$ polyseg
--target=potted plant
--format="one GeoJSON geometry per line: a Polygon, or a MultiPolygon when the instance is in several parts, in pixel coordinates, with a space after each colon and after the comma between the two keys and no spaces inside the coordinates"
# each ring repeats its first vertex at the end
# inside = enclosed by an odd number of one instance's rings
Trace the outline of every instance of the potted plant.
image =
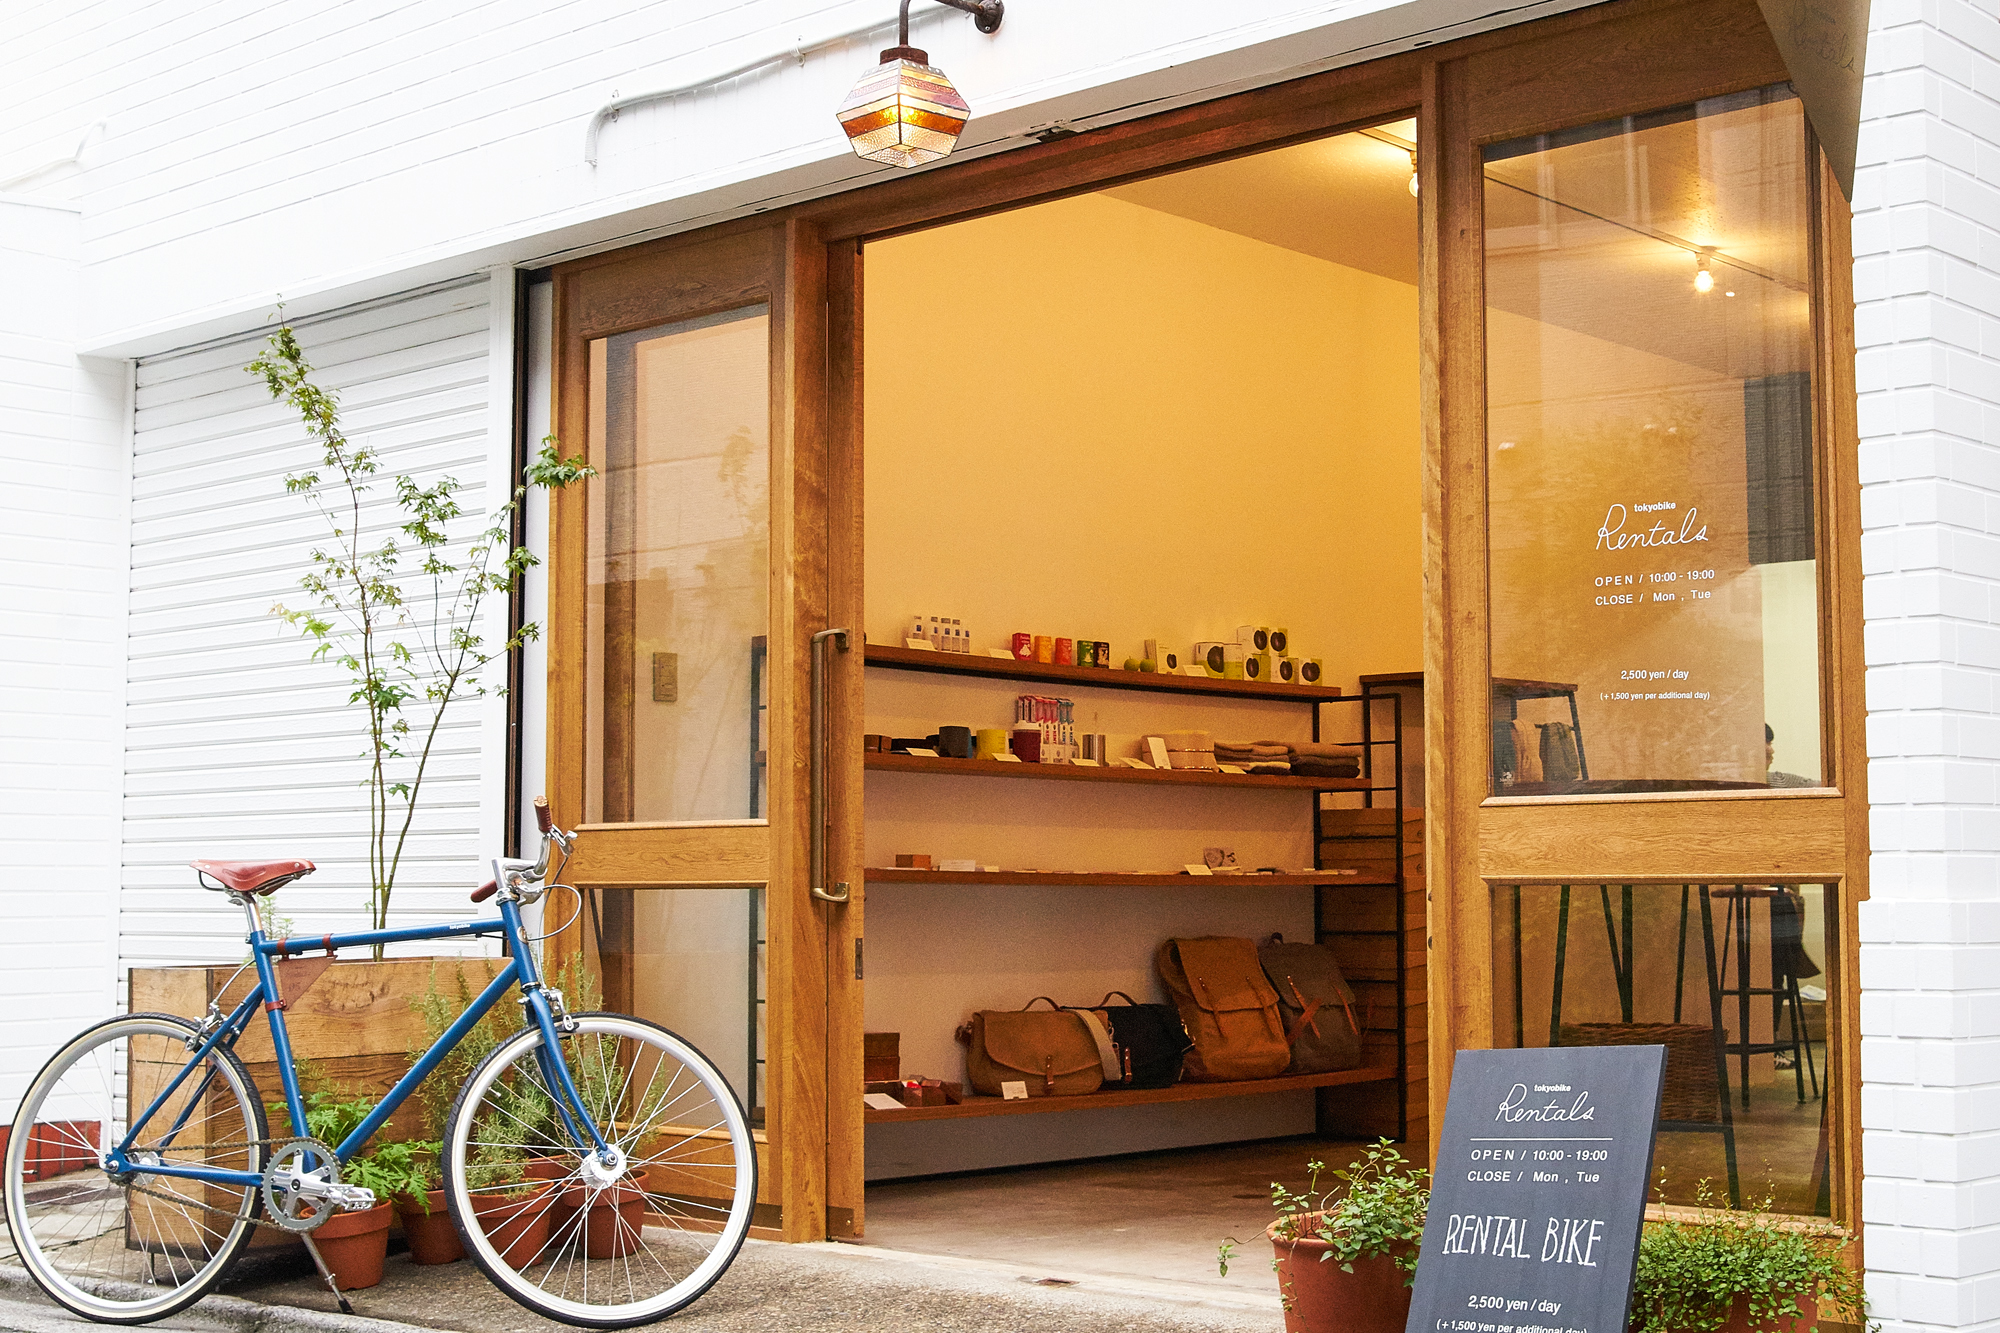
{"type": "MultiPolygon", "coordinates": [[[[355,1157],[342,1166],[342,1181],[374,1190],[378,1202],[368,1210],[333,1213],[310,1234],[338,1289],[345,1291],[371,1287],[382,1281],[392,1210],[389,1195],[407,1186],[408,1176],[401,1144],[384,1144],[373,1152],[355,1157]]],[[[343,1142],[374,1108],[372,1100],[326,1082],[317,1069],[301,1061],[301,1082],[313,1085],[303,1096],[308,1135],[332,1146],[343,1142]]],[[[281,1101],[266,1107],[275,1116],[289,1114],[281,1101]]]]}
{"type": "Polygon", "coordinates": [[[517,1270],[529,1266],[546,1247],[550,1236],[550,1211],[556,1191],[555,1185],[527,1176],[523,1157],[510,1146],[488,1145],[467,1168],[467,1185],[479,1226],[504,1263],[517,1270]]]}
{"type": "Polygon", "coordinates": [[[1644,1226],[1638,1251],[1630,1326],[1633,1333],[1750,1333],[1754,1330],[1812,1333],[1822,1315],[1846,1325],[1866,1323],[1866,1299],[1859,1274],[1843,1259],[1851,1235],[1832,1222],[1772,1216],[1769,1198],[1747,1209],[1716,1207],[1705,1188],[1698,1193],[1698,1207],[1656,1211],[1644,1226]]]}
{"type": "MultiPolygon", "coordinates": [[[[1322,1161],[1309,1161],[1307,1189],[1298,1193],[1275,1181],[1270,1188],[1278,1216],[1265,1231],[1272,1244],[1287,1333],[1402,1333],[1410,1311],[1410,1294],[1429,1196],[1429,1173],[1410,1164],[1386,1138],[1371,1146],[1349,1167],[1329,1170],[1322,1161]],[[1322,1175],[1335,1182],[1321,1190],[1322,1175]]],[[[1225,1276],[1238,1243],[1231,1238],[1219,1248],[1219,1269],[1225,1276]]]]}
{"type": "Polygon", "coordinates": [[[408,1243],[412,1262],[419,1265],[442,1265],[463,1259],[463,1247],[449,1216],[441,1181],[438,1156],[443,1144],[434,1140],[410,1140],[384,1144],[370,1155],[376,1164],[370,1180],[355,1179],[391,1201],[408,1243]]]}

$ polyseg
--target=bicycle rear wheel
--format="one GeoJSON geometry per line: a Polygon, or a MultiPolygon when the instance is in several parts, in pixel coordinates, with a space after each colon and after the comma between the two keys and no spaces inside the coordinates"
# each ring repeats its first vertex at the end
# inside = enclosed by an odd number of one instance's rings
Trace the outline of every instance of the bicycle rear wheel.
{"type": "MultiPolygon", "coordinates": [[[[126,1133],[129,1116],[142,1112],[190,1061],[194,1024],[172,1015],[143,1013],[110,1020],[84,1030],[57,1052],[37,1076],[19,1106],[0,1169],[13,1253],[48,1296],[75,1313],[98,1322],[136,1324],[163,1318],[185,1309],[221,1282],[249,1239],[256,1187],[211,1185],[139,1170],[115,1177],[99,1164],[126,1133]]],[[[205,1058],[148,1120],[127,1160],[166,1165],[261,1171],[266,1119],[250,1077],[232,1051],[216,1051],[205,1058]]]]}
{"type": "Polygon", "coordinates": [[[608,1168],[578,1147],[558,1109],[541,1034],[532,1027],[502,1044],[479,1066],[454,1103],[442,1160],[448,1207],[469,1255],[508,1296],[547,1318],[585,1327],[618,1328],[651,1322],[684,1308],[708,1289],[732,1263],[749,1228],[757,1191],[756,1146],[737,1099],[722,1075],[692,1046],[661,1027],[627,1015],[580,1014],[558,1053],[617,1161],[608,1168]]]}

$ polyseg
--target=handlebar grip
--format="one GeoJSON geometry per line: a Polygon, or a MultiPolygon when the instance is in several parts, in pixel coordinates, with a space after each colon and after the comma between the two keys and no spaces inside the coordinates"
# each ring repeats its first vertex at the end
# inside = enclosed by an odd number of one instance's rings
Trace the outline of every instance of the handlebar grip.
{"type": "Polygon", "coordinates": [[[470,894],[470,900],[475,903],[483,902],[494,895],[498,889],[497,881],[489,879],[470,894]]]}
{"type": "Polygon", "coordinates": [[[552,817],[547,798],[541,796],[534,799],[533,805],[536,821],[541,833],[546,834],[550,832],[553,826],[552,817]]]}

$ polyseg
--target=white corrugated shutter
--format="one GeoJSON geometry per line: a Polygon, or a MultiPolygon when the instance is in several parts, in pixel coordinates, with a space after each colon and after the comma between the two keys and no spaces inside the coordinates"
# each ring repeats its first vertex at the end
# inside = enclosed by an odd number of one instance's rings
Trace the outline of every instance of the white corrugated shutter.
{"type": "MultiPolygon", "coordinates": [[[[299,582],[313,547],[326,541],[326,523],[304,498],[286,492],[285,477],[320,462],[296,418],[244,369],[264,344],[262,334],[142,361],[137,372],[132,521],[132,568],[120,944],[124,966],[243,958],[240,915],[218,895],[199,888],[186,864],[193,858],[306,857],[319,872],[279,893],[278,910],[301,934],[366,928],[365,718],[347,700],[347,675],[332,663],[310,661],[310,646],[272,612],[276,604],[306,605],[299,582]]],[[[425,483],[447,474],[463,482],[464,536],[485,527],[493,463],[508,447],[491,429],[489,283],[483,276],[301,323],[298,335],[321,385],[338,390],[349,437],[379,449],[382,469],[367,527],[378,530],[397,519],[389,477],[406,471],[425,483]]],[[[499,849],[481,845],[481,774],[501,763],[490,699],[456,704],[436,747],[391,907],[398,924],[471,915],[465,891],[480,879],[479,862],[499,849]]]]}

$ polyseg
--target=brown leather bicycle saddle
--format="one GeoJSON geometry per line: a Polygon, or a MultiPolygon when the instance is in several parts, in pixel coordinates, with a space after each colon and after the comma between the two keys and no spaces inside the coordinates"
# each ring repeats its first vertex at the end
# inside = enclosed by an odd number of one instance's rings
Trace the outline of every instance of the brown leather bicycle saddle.
{"type": "MultiPolygon", "coordinates": [[[[197,860],[189,863],[200,875],[218,881],[222,887],[235,892],[256,895],[266,895],[291,882],[313,872],[316,866],[309,860],[233,861],[197,860]]],[[[204,882],[203,887],[217,887],[204,882]]]]}

